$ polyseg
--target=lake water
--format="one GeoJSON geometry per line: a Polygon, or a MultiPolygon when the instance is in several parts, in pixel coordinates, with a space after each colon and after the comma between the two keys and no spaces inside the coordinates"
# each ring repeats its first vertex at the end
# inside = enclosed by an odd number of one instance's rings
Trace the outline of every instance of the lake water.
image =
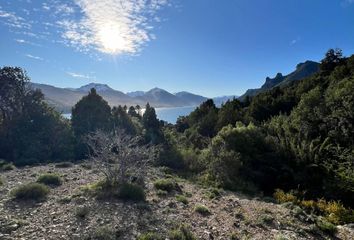
{"type": "MultiPolygon", "coordinates": [[[[187,106],[189,107],[185,107],[165,108],[155,108],[157,116],[158,119],[166,121],[166,122],[174,124],[179,116],[186,116],[190,114],[196,107],[194,106],[187,106]]],[[[63,114],[64,117],[70,119],[71,115],[70,113],[66,113],[68,114],[63,114]]]]}

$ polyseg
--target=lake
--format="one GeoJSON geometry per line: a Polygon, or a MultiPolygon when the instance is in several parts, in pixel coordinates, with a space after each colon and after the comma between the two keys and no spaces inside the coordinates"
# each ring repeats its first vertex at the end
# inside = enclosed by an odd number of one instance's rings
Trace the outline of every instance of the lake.
{"type": "MultiPolygon", "coordinates": [[[[164,108],[155,108],[157,116],[158,119],[163,120],[169,123],[175,124],[178,117],[181,116],[185,116],[190,114],[196,107],[197,106],[189,106],[188,107],[184,107],[164,108]]],[[[65,113],[67,114],[63,114],[64,117],[70,119],[71,115],[70,113],[65,113]]]]}

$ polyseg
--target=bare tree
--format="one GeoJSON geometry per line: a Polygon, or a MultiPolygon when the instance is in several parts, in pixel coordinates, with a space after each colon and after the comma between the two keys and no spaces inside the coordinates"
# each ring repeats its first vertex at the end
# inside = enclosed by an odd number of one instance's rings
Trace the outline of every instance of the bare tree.
{"type": "Polygon", "coordinates": [[[90,134],[86,137],[88,145],[90,149],[90,156],[98,170],[104,174],[106,179],[107,183],[113,186],[131,182],[135,179],[145,179],[146,173],[147,165],[156,158],[158,151],[158,147],[151,145],[144,144],[141,137],[128,135],[123,130],[118,130],[112,133],[107,133],[100,130],[90,134]]]}

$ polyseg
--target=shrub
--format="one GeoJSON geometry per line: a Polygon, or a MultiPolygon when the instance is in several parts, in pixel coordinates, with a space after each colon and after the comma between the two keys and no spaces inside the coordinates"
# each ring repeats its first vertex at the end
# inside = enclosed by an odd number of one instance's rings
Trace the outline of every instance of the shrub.
{"type": "Polygon", "coordinates": [[[211,188],[206,194],[209,199],[213,199],[217,198],[221,196],[221,193],[219,189],[215,188],[211,188]]]}
{"type": "Polygon", "coordinates": [[[122,232],[118,230],[116,230],[110,227],[104,226],[102,227],[100,227],[93,231],[90,235],[85,237],[84,239],[87,240],[117,240],[121,238],[122,232]]]}
{"type": "Polygon", "coordinates": [[[4,163],[0,165],[0,170],[5,171],[10,171],[15,169],[15,166],[11,163],[4,163]]]}
{"type": "Polygon", "coordinates": [[[75,211],[75,216],[80,219],[83,219],[87,217],[90,211],[89,207],[85,206],[83,207],[78,207],[75,211]]]}
{"type": "Polygon", "coordinates": [[[165,191],[170,192],[176,189],[176,187],[177,187],[175,182],[170,179],[158,179],[160,180],[156,180],[154,183],[155,188],[160,190],[164,190],[165,191]]]}
{"type": "Polygon", "coordinates": [[[3,181],[1,177],[0,179],[0,186],[4,185],[3,184],[3,181]]]}
{"type": "Polygon", "coordinates": [[[148,233],[143,234],[138,237],[137,240],[163,240],[163,238],[159,235],[156,233],[152,232],[148,232],[148,233]]]}
{"type": "Polygon", "coordinates": [[[168,195],[168,192],[163,190],[159,190],[161,189],[157,190],[156,194],[160,197],[164,197],[168,195]]]}
{"type": "Polygon", "coordinates": [[[333,235],[337,230],[336,226],[329,222],[324,218],[320,217],[316,222],[317,227],[322,231],[329,234],[333,235]]]}
{"type": "Polygon", "coordinates": [[[49,185],[58,186],[62,184],[62,180],[61,180],[60,176],[59,176],[55,174],[51,174],[47,173],[49,174],[44,174],[40,176],[39,177],[37,180],[38,183],[43,183],[41,184],[49,185]]]}
{"type": "Polygon", "coordinates": [[[264,215],[260,215],[258,219],[258,225],[262,226],[265,225],[269,225],[273,223],[274,219],[275,218],[271,216],[266,214],[262,214],[264,215]]]}
{"type": "Polygon", "coordinates": [[[144,201],[145,199],[145,193],[143,188],[137,184],[125,183],[119,188],[118,197],[124,200],[140,201],[144,201]]]}
{"type": "Polygon", "coordinates": [[[169,239],[172,240],[196,240],[196,238],[191,231],[190,228],[185,225],[182,224],[177,228],[169,232],[169,239]]]}
{"type": "Polygon", "coordinates": [[[188,204],[188,200],[185,196],[181,195],[177,195],[176,198],[177,201],[183,203],[184,204],[188,204]]]}
{"type": "Polygon", "coordinates": [[[198,204],[199,205],[196,205],[194,210],[196,210],[194,211],[204,216],[212,214],[211,213],[210,211],[206,206],[202,205],[198,204]]]}
{"type": "Polygon", "coordinates": [[[55,164],[55,167],[58,168],[69,168],[73,166],[74,165],[70,162],[62,162],[55,164]]]}
{"type": "Polygon", "coordinates": [[[296,203],[297,201],[297,197],[290,193],[286,193],[282,190],[280,189],[276,189],[274,194],[273,195],[275,199],[276,199],[278,203],[282,203],[291,202],[296,203]]]}
{"type": "Polygon", "coordinates": [[[27,184],[20,186],[12,191],[11,193],[16,199],[21,200],[35,200],[37,201],[45,199],[48,194],[50,190],[49,189],[46,185],[39,183],[30,183],[28,184],[27,184]]]}

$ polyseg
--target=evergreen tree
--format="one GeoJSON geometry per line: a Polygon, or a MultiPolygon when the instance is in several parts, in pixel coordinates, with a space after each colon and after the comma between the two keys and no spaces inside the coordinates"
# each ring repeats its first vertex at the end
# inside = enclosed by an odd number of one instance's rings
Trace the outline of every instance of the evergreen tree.
{"type": "Polygon", "coordinates": [[[93,87],[88,95],[83,97],[72,109],[72,126],[76,137],[80,137],[88,133],[94,132],[99,129],[104,130],[108,130],[111,126],[110,122],[111,118],[111,109],[107,102],[99,95],[98,95],[96,91],[93,87]]]}
{"type": "Polygon", "coordinates": [[[162,133],[161,133],[159,120],[157,118],[155,110],[153,107],[151,107],[149,103],[147,103],[144,114],[142,119],[143,125],[146,131],[145,136],[146,140],[151,142],[156,143],[160,142],[162,139],[162,133]]]}

